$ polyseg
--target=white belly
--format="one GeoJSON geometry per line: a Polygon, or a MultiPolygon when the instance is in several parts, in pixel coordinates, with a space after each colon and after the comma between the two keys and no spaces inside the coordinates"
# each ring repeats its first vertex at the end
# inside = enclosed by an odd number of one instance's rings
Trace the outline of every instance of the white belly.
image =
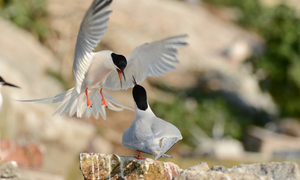
{"type": "Polygon", "coordinates": [[[81,88],[82,92],[87,88],[91,90],[93,89],[102,88],[109,74],[114,70],[114,66],[110,56],[111,52],[109,51],[100,51],[102,52],[95,53],[93,57],[93,60],[88,71],[87,72],[81,88]]]}

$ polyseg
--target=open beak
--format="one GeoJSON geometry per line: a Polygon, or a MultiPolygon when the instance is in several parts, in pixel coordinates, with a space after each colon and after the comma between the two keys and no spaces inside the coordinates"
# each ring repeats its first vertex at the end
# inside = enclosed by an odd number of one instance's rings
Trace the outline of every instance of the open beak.
{"type": "Polygon", "coordinates": [[[119,75],[121,87],[122,89],[122,75],[123,75],[125,82],[126,80],[126,78],[123,70],[116,69],[119,75]]]}
{"type": "Polygon", "coordinates": [[[12,84],[8,83],[5,82],[3,85],[14,87],[17,88],[21,88],[17,86],[12,84]]]}
{"type": "Polygon", "coordinates": [[[134,85],[137,85],[136,81],[133,75],[132,74],[133,80],[134,85]]]}

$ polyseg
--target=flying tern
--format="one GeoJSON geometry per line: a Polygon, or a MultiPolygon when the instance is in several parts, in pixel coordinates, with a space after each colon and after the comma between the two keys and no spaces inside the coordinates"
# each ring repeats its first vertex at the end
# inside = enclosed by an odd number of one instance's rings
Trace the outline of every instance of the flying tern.
{"type": "Polygon", "coordinates": [[[105,107],[117,111],[123,110],[125,108],[130,109],[115,100],[101,89],[105,88],[109,90],[125,90],[134,86],[133,84],[126,81],[126,77],[135,76],[138,84],[149,76],[160,76],[175,69],[174,65],[178,63],[177,54],[177,48],[185,46],[187,43],[182,41],[188,35],[181,35],[162,40],[144,44],[137,47],[133,50],[127,58],[122,55],[109,50],[104,50],[97,52],[93,52],[94,49],[101,40],[107,28],[107,24],[109,20],[109,16],[113,11],[107,10],[113,0],[94,0],[92,4],[86,13],[80,27],[76,43],[75,54],[73,65],[73,74],[75,82],[75,87],[62,93],[48,98],[31,100],[25,100],[25,102],[34,101],[38,101],[46,103],[51,103],[62,102],[53,114],[55,114],[60,111],[62,115],[69,110],[69,116],[73,116],[77,111],[77,117],[82,117],[85,112],[88,118],[93,113],[96,119],[100,113],[105,120],[106,117],[105,107]],[[111,103],[121,106],[118,108],[111,103]]]}
{"type": "Polygon", "coordinates": [[[150,154],[155,155],[155,161],[162,157],[173,157],[165,154],[168,150],[174,146],[176,142],[182,139],[182,136],[178,128],[171,124],[157,117],[152,111],[147,101],[147,97],[146,90],[141,86],[137,84],[134,79],[134,87],[132,92],[135,105],[135,118],[130,127],[124,131],[122,138],[122,147],[137,150],[139,153],[137,159],[144,159],[139,157],[141,152],[150,154]]]}
{"type": "Polygon", "coordinates": [[[0,112],[2,108],[3,100],[2,93],[1,92],[2,86],[12,86],[10,87],[21,88],[17,86],[10,83],[4,81],[4,80],[0,75],[0,112]]]}

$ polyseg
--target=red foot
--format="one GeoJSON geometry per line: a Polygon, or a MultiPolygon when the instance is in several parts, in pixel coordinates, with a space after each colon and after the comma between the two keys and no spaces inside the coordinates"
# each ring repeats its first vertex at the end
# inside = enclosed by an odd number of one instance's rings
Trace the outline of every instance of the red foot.
{"type": "Polygon", "coordinates": [[[140,156],[141,152],[139,150],[139,155],[137,156],[133,156],[137,159],[140,160],[144,160],[146,158],[143,158],[140,156]]]}
{"type": "MultiPolygon", "coordinates": [[[[156,160],[156,162],[161,162],[158,160],[156,160]]],[[[153,156],[155,157],[154,160],[156,157],[156,155],[153,156]]]]}
{"type": "Polygon", "coordinates": [[[90,101],[88,94],[88,88],[86,88],[85,93],[86,93],[87,101],[87,106],[88,106],[92,107],[92,103],[90,101]]]}
{"type": "Polygon", "coordinates": [[[106,100],[103,95],[102,90],[101,88],[100,93],[102,97],[102,105],[106,105],[104,106],[108,107],[106,100]]]}
{"type": "Polygon", "coordinates": [[[136,159],[140,160],[144,160],[146,159],[138,156],[134,156],[136,159]]]}

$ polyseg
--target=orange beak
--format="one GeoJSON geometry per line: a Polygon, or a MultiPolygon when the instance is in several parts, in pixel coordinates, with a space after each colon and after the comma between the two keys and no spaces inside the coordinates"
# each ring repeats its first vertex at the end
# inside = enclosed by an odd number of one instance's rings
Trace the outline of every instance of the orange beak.
{"type": "Polygon", "coordinates": [[[125,75],[123,71],[118,69],[116,69],[119,75],[121,87],[122,89],[122,75],[123,75],[125,82],[126,80],[125,75]]]}

